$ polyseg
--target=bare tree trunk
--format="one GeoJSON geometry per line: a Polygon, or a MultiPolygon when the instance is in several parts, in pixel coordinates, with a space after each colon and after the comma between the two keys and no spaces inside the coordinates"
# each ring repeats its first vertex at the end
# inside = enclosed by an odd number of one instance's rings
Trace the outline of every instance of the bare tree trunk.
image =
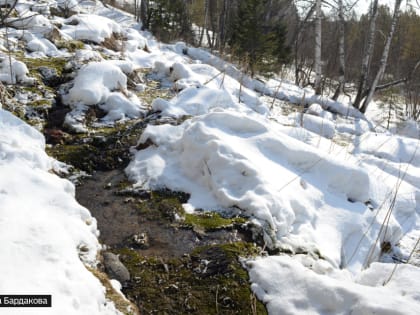
{"type": "Polygon", "coordinates": [[[385,45],[380,62],[380,66],[372,83],[369,89],[368,93],[360,110],[363,114],[365,112],[368,106],[372,99],[376,89],[385,72],[386,67],[390,48],[392,40],[398,20],[400,7],[402,0],[395,0],[394,12],[392,18],[391,27],[387,37],[385,45]]]}
{"type": "Polygon", "coordinates": [[[216,33],[218,32],[215,21],[216,17],[215,16],[217,13],[217,1],[215,0],[209,0],[209,14],[210,26],[212,33],[211,38],[209,33],[207,33],[210,48],[213,49],[216,45],[216,33]]]}
{"type": "Polygon", "coordinates": [[[142,28],[144,29],[148,29],[149,27],[149,16],[148,18],[149,12],[149,0],[141,0],[140,7],[140,19],[142,23],[142,28]]]}
{"type": "Polygon", "coordinates": [[[219,22],[220,27],[219,32],[218,48],[220,52],[222,52],[225,44],[226,32],[227,10],[228,12],[228,0],[223,0],[222,9],[219,22]]]}
{"type": "Polygon", "coordinates": [[[209,5],[209,0],[205,0],[204,7],[204,24],[201,30],[200,35],[198,46],[202,46],[203,36],[204,38],[204,33],[207,28],[208,19],[209,5]]]}
{"type": "Polygon", "coordinates": [[[300,79],[299,80],[299,75],[301,71],[299,61],[299,53],[301,37],[308,23],[308,21],[312,16],[315,11],[315,5],[312,5],[304,19],[300,22],[294,35],[294,45],[295,53],[294,51],[295,73],[295,81],[296,85],[299,85],[300,79]]]}
{"type": "Polygon", "coordinates": [[[314,60],[315,78],[315,82],[314,86],[316,95],[320,95],[322,91],[321,85],[322,77],[322,62],[321,58],[322,38],[322,19],[321,0],[316,0],[316,9],[315,32],[315,56],[314,60]]]}
{"type": "Polygon", "coordinates": [[[344,91],[345,79],[345,31],[344,26],[345,22],[344,17],[344,13],[343,0],[338,0],[339,10],[338,17],[339,15],[339,84],[334,94],[333,99],[333,100],[337,100],[340,94],[344,91]]]}
{"type": "Polygon", "coordinates": [[[360,77],[358,90],[353,106],[358,109],[360,108],[360,104],[363,98],[366,89],[371,59],[373,54],[375,38],[376,26],[376,21],[378,14],[378,0],[374,0],[372,4],[371,11],[371,17],[369,25],[369,29],[367,43],[365,52],[363,58],[360,77]]]}

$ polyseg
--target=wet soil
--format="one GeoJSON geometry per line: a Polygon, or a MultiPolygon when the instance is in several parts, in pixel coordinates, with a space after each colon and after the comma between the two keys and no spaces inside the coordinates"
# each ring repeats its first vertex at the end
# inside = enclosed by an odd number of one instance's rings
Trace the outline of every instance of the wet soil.
{"type": "Polygon", "coordinates": [[[118,169],[110,171],[97,171],[90,177],[83,180],[76,190],[76,197],[79,203],[88,208],[97,221],[100,232],[100,241],[111,248],[117,248],[129,247],[133,248],[145,257],[158,257],[167,258],[180,257],[191,252],[195,248],[199,246],[222,244],[231,242],[242,241],[247,238],[247,235],[235,229],[223,229],[209,232],[183,227],[182,222],[175,217],[181,215],[180,202],[169,198],[170,202],[166,202],[162,196],[152,198],[151,193],[146,192],[141,196],[133,192],[131,197],[125,187],[129,184],[123,170],[118,169]],[[148,245],[138,249],[132,240],[133,235],[146,234],[148,238],[148,245]]]}
{"type": "Polygon", "coordinates": [[[77,188],[76,195],[78,202],[88,208],[97,221],[100,233],[100,242],[106,245],[107,250],[119,255],[121,261],[130,272],[130,281],[124,283],[123,291],[128,298],[136,304],[142,314],[267,314],[263,304],[257,300],[251,291],[247,272],[243,267],[239,258],[257,255],[261,249],[251,242],[249,234],[241,224],[209,230],[188,226],[183,223],[183,214],[182,203],[189,199],[186,194],[167,191],[153,192],[133,190],[122,169],[94,172],[91,177],[85,178],[77,188]],[[139,245],[134,240],[135,235],[146,235],[147,243],[139,245]]]}

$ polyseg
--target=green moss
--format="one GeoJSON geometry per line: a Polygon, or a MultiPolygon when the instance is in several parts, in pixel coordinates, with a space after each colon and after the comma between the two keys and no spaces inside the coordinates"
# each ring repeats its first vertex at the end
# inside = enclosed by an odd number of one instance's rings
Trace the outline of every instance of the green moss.
{"type": "Polygon", "coordinates": [[[163,259],[143,257],[136,251],[125,248],[116,250],[122,261],[128,268],[132,276],[132,281],[125,291],[126,295],[133,300],[138,301],[140,312],[146,314],[254,314],[268,314],[263,304],[256,300],[250,289],[248,273],[242,266],[238,259],[239,256],[251,256],[259,250],[251,244],[239,242],[230,244],[200,247],[195,249],[192,253],[181,258],[163,259]]]}
{"type": "Polygon", "coordinates": [[[40,88],[39,86],[24,86],[22,87],[23,91],[34,94],[39,95],[41,97],[42,97],[41,93],[40,88]]]}
{"type": "Polygon", "coordinates": [[[231,227],[238,224],[242,224],[246,222],[246,219],[241,217],[227,218],[222,217],[219,213],[213,212],[202,212],[204,213],[185,214],[185,218],[183,224],[188,227],[195,228],[201,228],[207,231],[212,231],[226,228],[231,227]]]}
{"type": "Polygon", "coordinates": [[[30,75],[30,76],[35,77],[39,79],[40,75],[38,71],[38,68],[43,66],[55,69],[57,73],[60,76],[63,72],[68,59],[64,58],[57,57],[41,58],[27,58],[23,57],[19,59],[26,64],[28,68],[30,75]]]}
{"type": "Polygon", "coordinates": [[[70,52],[74,52],[79,49],[83,49],[84,48],[84,44],[82,41],[74,40],[67,40],[69,41],[64,40],[60,40],[56,42],[56,44],[57,48],[62,49],[66,49],[70,52]]]}
{"type": "Polygon", "coordinates": [[[72,165],[78,169],[83,170],[88,172],[92,172],[95,168],[95,157],[99,155],[98,149],[93,146],[86,144],[73,144],[69,145],[57,145],[46,149],[47,153],[58,160],[66,163],[72,165]]]}
{"type": "Polygon", "coordinates": [[[254,257],[260,254],[260,248],[256,247],[254,243],[242,242],[233,242],[235,243],[230,243],[215,245],[209,245],[197,248],[192,252],[192,256],[196,255],[200,255],[200,253],[204,252],[212,248],[219,248],[228,255],[229,258],[233,259],[239,257],[254,257]]]}
{"type": "Polygon", "coordinates": [[[38,99],[33,101],[26,105],[36,107],[51,107],[52,105],[52,100],[50,99],[38,99]]]}
{"type": "Polygon", "coordinates": [[[153,192],[150,199],[142,201],[137,204],[137,210],[139,215],[150,220],[162,220],[165,222],[171,223],[175,221],[177,216],[184,214],[184,211],[182,207],[182,203],[180,201],[177,197],[163,197],[155,192],[153,192]]]}
{"type": "Polygon", "coordinates": [[[152,86],[151,88],[147,88],[143,91],[139,92],[137,92],[137,96],[145,103],[150,106],[155,99],[157,98],[161,98],[167,100],[168,100],[174,97],[175,95],[171,90],[167,89],[161,89],[156,87],[155,89],[154,85],[154,81],[150,82],[147,82],[147,84],[152,86]]]}
{"type": "Polygon", "coordinates": [[[79,169],[89,173],[95,170],[104,171],[126,167],[131,158],[129,148],[137,143],[137,141],[143,130],[142,128],[132,128],[133,122],[123,124],[117,124],[113,127],[93,128],[88,128],[91,130],[90,135],[84,134],[73,134],[64,140],[65,144],[58,144],[48,150],[49,154],[59,160],[72,165],[79,169]]]}

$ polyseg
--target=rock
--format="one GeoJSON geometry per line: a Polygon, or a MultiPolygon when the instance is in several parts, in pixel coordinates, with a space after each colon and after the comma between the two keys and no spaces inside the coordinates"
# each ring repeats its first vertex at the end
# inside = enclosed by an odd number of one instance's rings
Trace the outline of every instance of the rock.
{"type": "Polygon", "coordinates": [[[107,273],[110,278],[118,280],[124,287],[125,282],[126,284],[130,279],[130,274],[128,270],[119,259],[120,258],[116,255],[110,252],[105,252],[104,254],[103,252],[104,265],[107,273]]]}
{"type": "Polygon", "coordinates": [[[132,236],[132,240],[135,245],[141,249],[146,249],[150,247],[148,234],[144,233],[137,233],[139,234],[135,234],[132,236]]]}
{"type": "Polygon", "coordinates": [[[45,38],[52,42],[52,43],[57,44],[61,39],[62,41],[62,37],[58,28],[54,26],[52,30],[48,33],[45,36],[45,38]]]}
{"type": "Polygon", "coordinates": [[[57,86],[60,82],[60,77],[59,77],[57,72],[56,69],[44,66],[42,66],[38,68],[39,73],[40,72],[42,79],[43,82],[48,86],[57,86]]]}
{"type": "Polygon", "coordinates": [[[69,138],[69,135],[61,130],[56,128],[50,128],[52,129],[47,128],[46,130],[45,128],[44,134],[46,138],[46,142],[52,144],[61,144],[65,143],[65,140],[69,138]]]}

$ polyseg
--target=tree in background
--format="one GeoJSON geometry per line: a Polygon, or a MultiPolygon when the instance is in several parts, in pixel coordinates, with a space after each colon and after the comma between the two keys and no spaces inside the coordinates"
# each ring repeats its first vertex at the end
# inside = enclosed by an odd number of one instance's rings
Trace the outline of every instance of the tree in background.
{"type": "Polygon", "coordinates": [[[340,94],[344,92],[346,67],[345,62],[345,25],[344,8],[344,4],[343,0],[338,0],[338,20],[339,38],[338,42],[339,42],[338,48],[339,52],[339,74],[338,85],[334,94],[333,97],[334,100],[337,100],[340,94]]]}
{"type": "MultiPolygon", "coordinates": [[[[302,86],[313,85],[317,92],[330,93],[335,100],[346,91],[357,94],[353,103],[360,111],[364,111],[375,93],[393,86],[395,92],[406,96],[407,111],[413,117],[418,117],[420,78],[418,74],[420,70],[420,39],[419,16],[414,9],[402,13],[380,4],[379,0],[370,0],[371,8],[369,14],[359,15],[352,11],[358,0],[322,0],[322,20],[319,24],[321,13],[319,9],[321,0],[143,0],[133,0],[137,7],[135,13],[139,16],[144,27],[149,29],[161,40],[166,42],[183,40],[193,45],[207,47],[244,64],[251,74],[277,72],[288,59],[290,54],[293,58],[296,84],[302,86]],[[319,48],[319,37],[321,41],[322,55],[319,48]],[[322,36],[319,30],[321,24],[322,36]]],[[[402,0],[394,0],[399,9],[402,0]]],[[[415,2],[407,0],[407,4],[415,2]]]]}
{"type": "Polygon", "coordinates": [[[276,17],[271,15],[270,4],[273,1],[265,0],[244,0],[239,3],[237,15],[233,27],[232,36],[229,42],[233,53],[241,59],[252,76],[258,71],[266,73],[277,71],[287,59],[289,54],[289,50],[285,45],[286,29],[281,20],[276,17]]]}
{"type": "Polygon", "coordinates": [[[151,30],[156,37],[161,40],[167,42],[180,39],[190,43],[194,41],[194,35],[192,29],[191,21],[187,5],[187,1],[183,0],[155,0],[153,2],[148,0],[148,6],[144,7],[140,6],[140,12],[144,17],[145,21],[143,22],[145,27],[151,30]]]}
{"type": "Polygon", "coordinates": [[[363,104],[360,109],[361,112],[364,113],[372,99],[375,92],[379,87],[379,81],[383,78],[388,61],[388,57],[390,49],[391,44],[398,20],[399,16],[400,7],[402,0],[395,0],[394,11],[392,19],[390,28],[388,34],[386,38],[385,46],[383,50],[380,62],[379,68],[369,88],[367,89],[365,98],[363,104]]]}
{"type": "Polygon", "coordinates": [[[321,84],[322,76],[322,57],[321,55],[322,49],[322,0],[316,0],[315,7],[316,18],[315,19],[315,29],[314,33],[315,41],[314,49],[315,47],[314,56],[315,80],[314,86],[315,94],[320,95],[322,92],[321,84]]]}

